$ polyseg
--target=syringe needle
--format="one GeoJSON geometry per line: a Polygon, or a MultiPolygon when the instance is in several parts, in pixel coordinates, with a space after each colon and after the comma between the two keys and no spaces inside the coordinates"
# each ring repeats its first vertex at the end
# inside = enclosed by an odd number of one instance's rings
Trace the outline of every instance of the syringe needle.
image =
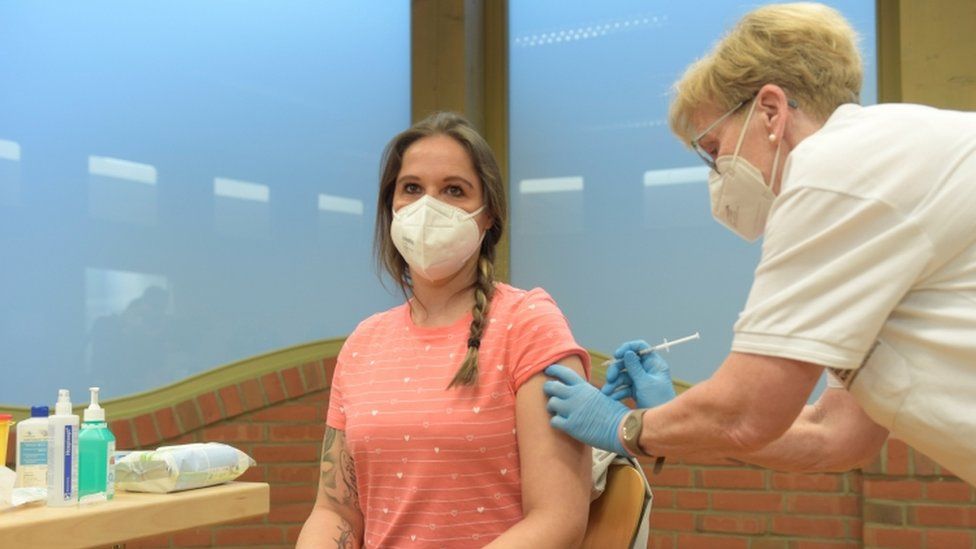
{"type": "MultiPolygon", "coordinates": [[[[671,341],[664,339],[663,343],[658,344],[638,352],[639,355],[642,356],[655,351],[662,350],[670,351],[670,347],[694,340],[700,339],[700,332],[695,332],[694,334],[671,341]]],[[[622,363],[622,360],[608,360],[601,364],[605,367],[615,363],[622,363]]]]}

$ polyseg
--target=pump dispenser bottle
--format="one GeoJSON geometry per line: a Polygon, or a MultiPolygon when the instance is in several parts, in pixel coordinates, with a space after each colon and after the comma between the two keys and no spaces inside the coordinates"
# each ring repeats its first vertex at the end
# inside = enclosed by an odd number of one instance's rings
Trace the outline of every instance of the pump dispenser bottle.
{"type": "Polygon", "coordinates": [[[78,435],[79,419],[77,415],[72,414],[72,407],[68,389],[60,389],[54,415],[50,416],[48,423],[49,429],[48,450],[48,472],[47,476],[48,492],[48,506],[62,507],[76,505],[78,501],[78,435]]]}
{"type": "Polygon", "coordinates": [[[79,437],[80,456],[79,461],[79,496],[83,503],[88,499],[112,499],[114,495],[114,469],[115,437],[110,431],[105,420],[105,410],[99,406],[99,387],[90,387],[91,399],[90,406],[84,411],[84,420],[79,437]]]}

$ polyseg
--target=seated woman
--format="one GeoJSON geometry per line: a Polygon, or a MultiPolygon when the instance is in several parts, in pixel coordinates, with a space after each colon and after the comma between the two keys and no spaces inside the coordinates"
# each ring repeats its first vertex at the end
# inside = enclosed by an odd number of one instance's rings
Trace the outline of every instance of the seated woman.
{"type": "Polygon", "coordinates": [[[493,280],[494,251],[504,229],[507,207],[502,178],[489,146],[467,121],[455,114],[436,113],[395,137],[384,152],[374,241],[378,259],[405,293],[406,303],[362,321],[345,342],[335,368],[322,452],[320,483],[316,503],[299,536],[298,547],[571,547],[579,544],[586,528],[590,489],[590,449],[550,427],[542,387],[547,366],[555,361],[587,376],[589,356],[574,340],[565,319],[550,296],[541,289],[524,291],[493,280]]]}

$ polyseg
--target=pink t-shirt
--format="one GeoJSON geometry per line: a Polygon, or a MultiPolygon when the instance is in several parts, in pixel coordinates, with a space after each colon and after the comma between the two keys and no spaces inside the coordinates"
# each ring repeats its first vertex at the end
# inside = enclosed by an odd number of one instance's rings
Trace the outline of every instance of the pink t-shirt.
{"type": "Polygon", "coordinates": [[[355,463],[360,503],[365,519],[365,545],[369,547],[468,547],[485,545],[522,519],[519,451],[516,436],[515,394],[524,382],[551,364],[571,355],[579,356],[589,377],[589,355],[574,341],[567,322],[551,297],[542,289],[525,291],[497,282],[480,348],[478,386],[446,389],[465,356],[471,314],[450,326],[427,328],[414,325],[407,303],[366,319],[350,334],[339,355],[332,385],[327,425],[344,432],[355,463]]]}

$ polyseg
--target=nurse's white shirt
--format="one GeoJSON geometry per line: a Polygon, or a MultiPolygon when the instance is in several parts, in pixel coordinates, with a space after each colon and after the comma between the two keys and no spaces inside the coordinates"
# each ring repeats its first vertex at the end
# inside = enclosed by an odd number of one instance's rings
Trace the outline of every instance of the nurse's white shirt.
{"type": "Polygon", "coordinates": [[[976,114],[894,104],[863,107],[847,104],[837,109],[821,130],[801,142],[787,158],[780,195],[775,200],[768,219],[762,253],[748,301],[735,326],[732,350],[795,359],[830,367],[874,421],[971,484],[976,485],[976,114]]]}

